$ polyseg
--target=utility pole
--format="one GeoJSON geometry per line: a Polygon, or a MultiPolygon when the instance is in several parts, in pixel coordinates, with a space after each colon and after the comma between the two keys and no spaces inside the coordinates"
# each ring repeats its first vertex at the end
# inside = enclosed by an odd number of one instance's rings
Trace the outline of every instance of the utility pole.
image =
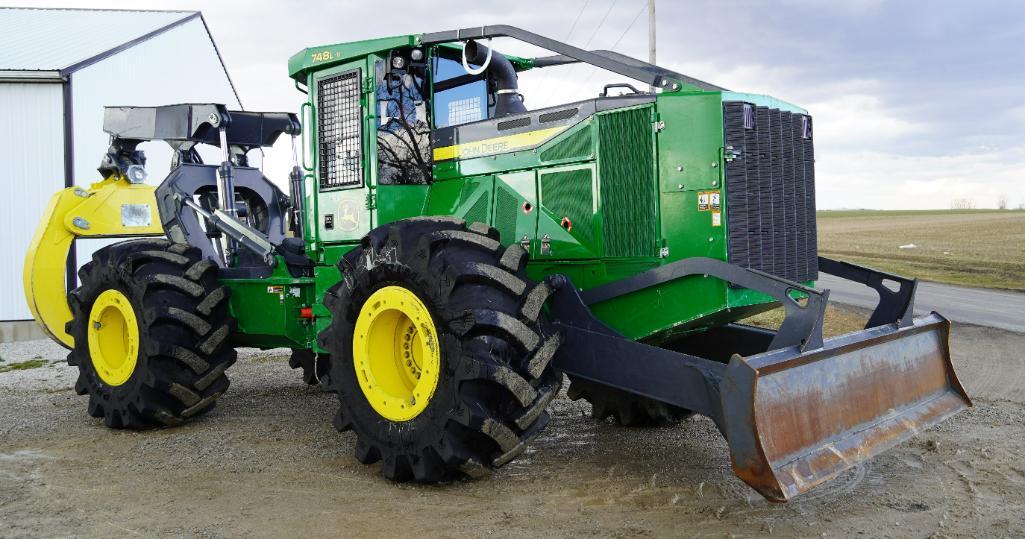
{"type": "MultiPolygon", "coordinates": [[[[656,29],[655,0],[648,0],[648,43],[649,55],[648,62],[651,64],[656,64],[656,29]]],[[[654,86],[650,86],[649,88],[652,93],[656,92],[654,86]]]]}

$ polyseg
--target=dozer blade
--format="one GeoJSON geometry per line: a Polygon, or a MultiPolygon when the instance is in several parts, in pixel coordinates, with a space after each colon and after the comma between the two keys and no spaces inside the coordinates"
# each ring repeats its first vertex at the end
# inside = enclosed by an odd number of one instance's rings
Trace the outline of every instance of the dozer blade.
{"type": "Polygon", "coordinates": [[[47,335],[60,344],[69,348],[73,346],[73,339],[65,330],[65,324],[72,319],[67,302],[65,281],[68,253],[76,237],[116,237],[161,236],[163,232],[156,206],[153,186],[131,183],[122,176],[113,175],[87,189],[76,187],[64,189],[52,197],[30,245],[23,269],[23,283],[27,302],[35,319],[47,335]]]}
{"type": "Polygon", "coordinates": [[[735,474],[771,501],[786,501],[834,477],[938,423],[972,404],[952,368],[948,344],[950,322],[934,313],[903,327],[891,323],[827,340],[823,347],[802,353],[795,346],[746,357],[733,355],[720,386],[723,429],[731,450],[732,464],[735,474]]]}
{"type": "Polygon", "coordinates": [[[552,362],[567,374],[710,417],[728,441],[734,473],[770,501],[785,502],[890,448],[972,404],[953,370],[948,344],[950,323],[937,313],[914,319],[915,280],[820,257],[820,270],[876,289],[881,299],[864,330],[824,340],[821,333],[828,293],[764,273],[704,257],[678,261],[580,293],[566,276],[554,275],[548,283],[556,289],[549,311],[563,341],[552,362]],[[690,275],[712,276],[770,295],[784,306],[786,315],[778,331],[731,323],[655,346],[629,340],[596,318],[588,305],[690,275]],[[796,291],[806,296],[803,305],[790,295],[796,291]]]}

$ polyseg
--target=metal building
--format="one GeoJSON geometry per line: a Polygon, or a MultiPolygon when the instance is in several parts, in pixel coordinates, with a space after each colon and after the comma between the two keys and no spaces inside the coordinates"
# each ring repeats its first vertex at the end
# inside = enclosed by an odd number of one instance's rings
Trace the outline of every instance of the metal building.
{"type": "MultiPolygon", "coordinates": [[[[22,266],[26,249],[51,195],[66,186],[88,185],[101,179],[95,170],[110,141],[101,129],[104,105],[154,105],[185,102],[219,102],[233,108],[242,106],[201,12],[110,10],[0,8],[0,185],[5,201],[0,212],[0,335],[0,342],[10,340],[35,329],[23,293],[22,266]]],[[[151,182],[159,182],[170,166],[171,152],[164,144],[148,143],[139,146],[147,154],[151,182]]],[[[99,240],[77,242],[69,269],[87,261],[93,251],[103,245],[99,240]]]]}

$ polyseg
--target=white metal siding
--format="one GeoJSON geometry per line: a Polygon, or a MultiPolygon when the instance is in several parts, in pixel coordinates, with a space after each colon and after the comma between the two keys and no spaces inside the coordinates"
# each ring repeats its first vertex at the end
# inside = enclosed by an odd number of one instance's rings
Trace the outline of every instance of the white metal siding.
{"type": "Polygon", "coordinates": [[[0,207],[0,310],[0,321],[32,319],[24,297],[22,278],[22,268],[29,244],[42,214],[51,196],[64,187],[62,85],[51,83],[0,83],[0,192],[4,196],[0,207]]]}
{"type": "MultiPolygon", "coordinates": [[[[227,104],[229,108],[239,108],[237,100],[203,23],[196,19],[72,74],[74,125],[74,168],[76,185],[86,186],[100,179],[96,169],[109,144],[109,136],[102,131],[103,107],[108,105],[149,106],[191,102],[211,102],[227,104]]],[[[150,142],[139,145],[147,157],[148,184],[158,185],[169,172],[172,153],[168,145],[162,142],[150,142]]],[[[77,240],[77,258],[79,265],[89,261],[93,251],[116,240],[77,240]]]]}

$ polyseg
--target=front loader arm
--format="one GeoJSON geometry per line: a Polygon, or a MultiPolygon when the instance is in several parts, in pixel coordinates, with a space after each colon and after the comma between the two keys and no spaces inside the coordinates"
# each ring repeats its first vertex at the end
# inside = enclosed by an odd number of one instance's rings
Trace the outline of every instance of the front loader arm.
{"type": "Polygon", "coordinates": [[[48,336],[69,349],[73,346],[73,339],[65,330],[65,325],[72,317],[67,301],[66,278],[67,259],[73,240],[78,237],[121,237],[162,236],[164,233],[158,216],[153,186],[131,183],[123,176],[114,174],[86,189],[73,187],[62,190],[52,197],[32,240],[25,261],[23,277],[26,299],[33,316],[48,336]]]}

